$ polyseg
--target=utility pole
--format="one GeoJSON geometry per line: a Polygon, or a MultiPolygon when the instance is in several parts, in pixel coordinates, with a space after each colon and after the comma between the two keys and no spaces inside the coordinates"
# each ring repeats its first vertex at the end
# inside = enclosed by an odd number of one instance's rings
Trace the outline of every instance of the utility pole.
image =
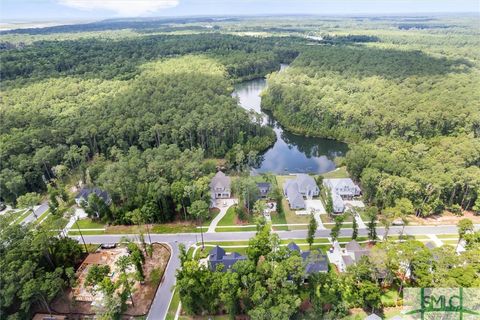
{"type": "Polygon", "coordinates": [[[89,253],[88,250],[87,246],[83,237],[83,235],[79,227],[78,222],[78,217],[76,217],[75,222],[76,225],[82,239],[85,249],[85,250],[87,254],[89,253]]]}

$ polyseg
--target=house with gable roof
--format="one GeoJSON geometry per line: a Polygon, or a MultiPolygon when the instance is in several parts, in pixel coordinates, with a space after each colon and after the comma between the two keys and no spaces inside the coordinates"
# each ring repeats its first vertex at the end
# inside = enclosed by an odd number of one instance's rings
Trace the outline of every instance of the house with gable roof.
{"type": "Polygon", "coordinates": [[[328,272],[329,265],[327,256],[323,254],[318,254],[311,251],[302,251],[298,245],[294,242],[290,242],[287,247],[291,252],[295,251],[299,253],[304,263],[305,271],[305,276],[307,277],[313,273],[320,273],[318,272],[324,273],[328,272]]]}
{"type": "Polygon", "coordinates": [[[109,205],[112,201],[110,196],[107,191],[102,190],[98,188],[94,187],[95,188],[83,188],[79,191],[75,197],[75,201],[78,206],[87,205],[88,205],[88,199],[91,194],[95,194],[96,195],[101,199],[102,199],[105,204],[109,205]]]}
{"type": "Polygon", "coordinates": [[[237,262],[243,260],[247,258],[236,252],[233,252],[229,254],[226,253],[224,249],[217,245],[217,246],[210,250],[208,260],[209,266],[211,271],[216,271],[218,265],[223,265],[222,272],[226,272],[232,269],[233,265],[237,262]]]}
{"type": "Polygon", "coordinates": [[[357,196],[361,195],[361,189],[349,178],[337,178],[333,179],[324,179],[323,184],[329,191],[331,195],[333,204],[333,213],[343,213],[346,207],[344,200],[350,200],[357,196]]]}
{"type": "Polygon", "coordinates": [[[340,272],[345,272],[348,266],[352,265],[359,261],[364,256],[368,256],[370,252],[370,249],[362,248],[356,240],[352,240],[346,244],[342,249],[338,241],[334,241],[333,245],[329,252],[328,256],[331,263],[335,264],[340,272]]]}
{"type": "Polygon", "coordinates": [[[288,179],[284,184],[283,191],[291,209],[303,209],[306,207],[305,203],[304,198],[309,199],[319,195],[319,189],[317,185],[315,180],[310,176],[306,174],[298,174],[295,179],[288,179]]]}
{"type": "Polygon", "coordinates": [[[218,171],[214,177],[212,179],[210,183],[210,187],[212,196],[212,199],[223,199],[230,198],[231,196],[231,179],[230,177],[225,175],[222,171],[218,171]]]}

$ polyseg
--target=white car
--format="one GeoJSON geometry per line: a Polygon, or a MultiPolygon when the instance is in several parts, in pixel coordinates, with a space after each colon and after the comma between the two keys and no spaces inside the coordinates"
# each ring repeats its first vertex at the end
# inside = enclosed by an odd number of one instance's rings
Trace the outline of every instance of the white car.
{"type": "Polygon", "coordinates": [[[227,202],[225,200],[223,203],[224,208],[225,207],[227,206],[227,202]]]}

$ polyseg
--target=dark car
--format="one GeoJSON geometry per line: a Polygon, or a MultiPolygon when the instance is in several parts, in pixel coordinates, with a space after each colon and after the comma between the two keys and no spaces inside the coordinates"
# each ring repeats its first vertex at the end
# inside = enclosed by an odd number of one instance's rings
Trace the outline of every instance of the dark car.
{"type": "Polygon", "coordinates": [[[2,202],[0,202],[0,211],[4,211],[2,210],[6,209],[6,205],[2,202]]]}
{"type": "Polygon", "coordinates": [[[111,249],[116,248],[116,244],[114,243],[105,243],[101,245],[101,248],[104,249],[111,249]]]}

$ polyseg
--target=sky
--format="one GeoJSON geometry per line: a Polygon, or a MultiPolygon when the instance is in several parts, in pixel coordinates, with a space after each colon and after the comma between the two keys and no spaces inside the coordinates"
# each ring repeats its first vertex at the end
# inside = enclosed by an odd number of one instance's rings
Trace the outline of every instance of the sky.
{"type": "Polygon", "coordinates": [[[0,0],[0,22],[13,21],[83,20],[91,20],[107,18],[171,16],[221,15],[316,14],[320,15],[341,14],[399,14],[432,13],[480,12],[480,0],[0,0]]]}

